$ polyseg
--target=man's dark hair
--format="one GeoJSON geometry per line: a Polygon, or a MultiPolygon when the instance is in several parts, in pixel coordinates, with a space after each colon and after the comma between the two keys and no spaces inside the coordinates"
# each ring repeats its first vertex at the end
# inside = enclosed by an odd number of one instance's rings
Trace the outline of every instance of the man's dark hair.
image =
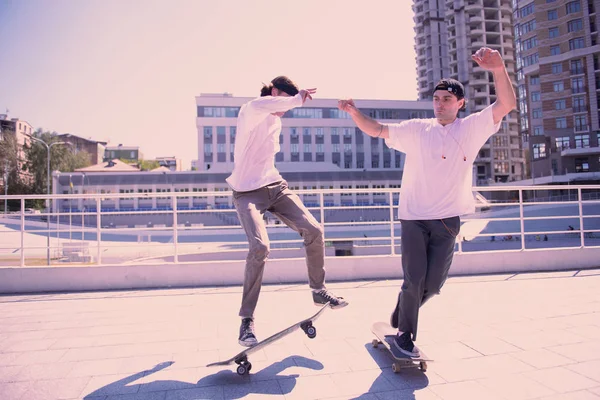
{"type": "Polygon", "coordinates": [[[263,85],[261,92],[261,97],[270,96],[273,88],[275,88],[288,94],[291,96],[295,96],[299,91],[298,87],[292,80],[285,76],[279,76],[274,78],[269,85],[263,85]]]}

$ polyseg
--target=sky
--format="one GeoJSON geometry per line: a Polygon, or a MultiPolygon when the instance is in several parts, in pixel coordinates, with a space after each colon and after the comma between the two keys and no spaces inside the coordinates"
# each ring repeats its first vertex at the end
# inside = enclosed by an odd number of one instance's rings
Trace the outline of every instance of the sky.
{"type": "Polygon", "coordinates": [[[198,156],[195,97],[203,93],[231,93],[235,96],[258,96],[262,84],[279,75],[287,75],[302,88],[316,87],[320,98],[347,98],[417,100],[413,21],[410,0],[205,0],[0,0],[0,115],[9,109],[9,117],[25,120],[36,128],[81,136],[113,145],[138,146],[146,159],[162,156],[173,156],[182,159],[184,169],[190,169],[190,162],[198,156]]]}

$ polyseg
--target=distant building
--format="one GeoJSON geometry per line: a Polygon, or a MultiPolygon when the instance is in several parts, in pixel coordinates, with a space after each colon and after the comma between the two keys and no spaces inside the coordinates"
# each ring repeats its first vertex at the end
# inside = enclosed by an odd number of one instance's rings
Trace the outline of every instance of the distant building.
{"type": "Polygon", "coordinates": [[[97,164],[104,159],[105,150],[106,148],[107,142],[97,141],[90,139],[86,139],[75,135],[69,134],[61,134],[57,137],[62,141],[68,142],[73,145],[72,148],[77,151],[84,151],[90,155],[90,161],[92,165],[97,164]]]}

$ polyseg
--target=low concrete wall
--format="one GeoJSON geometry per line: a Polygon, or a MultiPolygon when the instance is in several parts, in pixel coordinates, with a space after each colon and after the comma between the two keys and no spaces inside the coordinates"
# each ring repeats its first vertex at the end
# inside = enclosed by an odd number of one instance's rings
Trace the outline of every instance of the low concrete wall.
{"type": "MultiPolygon", "coordinates": [[[[120,265],[57,267],[0,268],[0,293],[32,293],[62,291],[105,290],[228,285],[240,285],[243,279],[244,261],[213,261],[178,264],[142,265],[120,265]]],[[[513,251],[456,254],[450,275],[546,271],[600,267],[600,248],[568,249],[562,248],[525,251],[513,251]]],[[[402,277],[401,256],[378,256],[326,257],[327,281],[339,281],[373,279],[398,279],[402,277]]],[[[295,259],[277,259],[268,261],[264,276],[264,283],[279,283],[308,282],[304,258],[295,259]]]]}

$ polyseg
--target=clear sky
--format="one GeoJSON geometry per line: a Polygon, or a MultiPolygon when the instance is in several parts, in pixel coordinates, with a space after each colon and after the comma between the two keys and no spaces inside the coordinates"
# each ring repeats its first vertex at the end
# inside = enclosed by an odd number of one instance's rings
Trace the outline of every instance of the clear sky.
{"type": "Polygon", "coordinates": [[[417,100],[413,22],[410,0],[42,0],[0,0],[0,114],[10,109],[9,116],[26,120],[35,127],[105,141],[113,145],[139,146],[145,158],[175,156],[184,160],[184,169],[189,169],[191,160],[197,158],[197,141],[195,96],[201,93],[229,92],[236,96],[258,96],[262,82],[267,82],[277,75],[287,75],[302,87],[318,87],[317,97],[417,100]]]}

